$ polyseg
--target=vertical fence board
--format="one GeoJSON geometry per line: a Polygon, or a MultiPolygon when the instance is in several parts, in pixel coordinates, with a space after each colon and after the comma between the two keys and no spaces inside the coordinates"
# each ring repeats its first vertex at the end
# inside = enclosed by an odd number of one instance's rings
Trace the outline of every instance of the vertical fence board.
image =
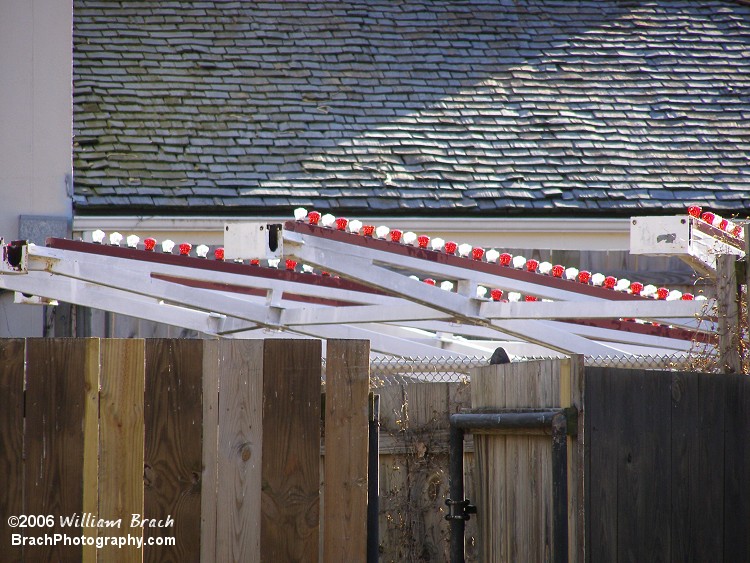
{"type": "Polygon", "coordinates": [[[23,550],[21,546],[13,546],[11,534],[21,533],[21,529],[8,527],[8,517],[24,514],[23,492],[24,488],[23,447],[24,366],[25,344],[23,339],[13,339],[0,341],[0,473],[3,477],[4,482],[0,489],[0,548],[6,561],[15,563],[22,560],[23,550]]]}
{"type": "Polygon", "coordinates": [[[621,403],[620,417],[615,422],[619,436],[619,447],[618,456],[621,466],[618,476],[618,557],[620,561],[670,561],[670,512],[672,483],[669,468],[669,456],[659,452],[670,452],[671,432],[670,414],[671,408],[671,378],[668,373],[612,369],[610,377],[616,378],[617,386],[616,396],[621,403]]]}
{"type": "Polygon", "coordinates": [[[709,520],[718,528],[723,528],[723,503],[724,463],[724,427],[726,380],[721,377],[703,377],[696,373],[672,374],[671,392],[672,398],[671,474],[672,483],[671,526],[671,548],[673,561],[723,561],[723,538],[714,532],[704,523],[709,520]]]}
{"type": "MultiPolygon", "coordinates": [[[[260,554],[261,504],[261,476],[263,440],[263,424],[262,419],[264,348],[262,341],[237,340],[219,342],[219,364],[218,459],[217,473],[219,485],[218,500],[216,551],[215,561],[258,561],[260,554]]],[[[309,437],[318,445],[318,434],[309,437]]]]}
{"type": "Polygon", "coordinates": [[[200,525],[202,457],[202,391],[203,343],[199,340],[167,340],[155,339],[146,341],[146,397],[144,409],[145,432],[144,509],[146,518],[167,524],[170,518],[175,524],[168,527],[145,527],[144,538],[152,538],[158,542],[170,537],[176,537],[176,545],[144,546],[144,561],[161,563],[198,561],[200,557],[200,525]]]}
{"type": "Polygon", "coordinates": [[[201,514],[200,561],[205,562],[218,560],[216,552],[217,518],[219,507],[217,499],[218,491],[218,433],[219,411],[219,380],[221,368],[221,340],[204,340],[203,359],[202,400],[203,410],[202,452],[203,466],[201,481],[201,514]]]}
{"type": "Polygon", "coordinates": [[[585,375],[586,403],[585,407],[586,417],[585,422],[587,462],[586,497],[586,563],[608,562],[617,563],[617,522],[618,506],[617,502],[618,442],[616,433],[611,431],[611,421],[621,418],[615,379],[603,368],[586,368],[585,375]]]}
{"type": "MultiPolygon", "coordinates": [[[[66,534],[81,537],[82,526],[61,527],[60,516],[73,516],[81,513],[83,504],[83,453],[84,449],[83,426],[85,397],[86,341],[67,339],[27,339],[26,354],[27,403],[25,445],[26,457],[24,484],[26,514],[55,515],[55,526],[44,528],[46,534],[66,534]]],[[[59,545],[25,546],[24,555],[27,560],[44,561],[80,561],[82,557],[81,545],[59,545]]]]}
{"type": "MultiPolygon", "coordinates": [[[[99,339],[88,339],[86,349],[85,368],[85,396],[83,429],[84,427],[83,494],[82,512],[96,515],[99,511],[99,474],[99,396],[100,374],[100,352],[101,344],[99,339]]],[[[95,545],[84,545],[82,549],[82,559],[84,563],[96,562],[97,558],[97,549],[95,545]]],[[[95,539],[98,535],[98,527],[86,527],[83,532],[85,537],[95,539]]]]}
{"type": "Polygon", "coordinates": [[[750,562],[750,422],[750,378],[746,376],[726,376],[725,440],[724,461],[725,469],[724,492],[724,562],[729,563],[750,562]]]}
{"type": "Polygon", "coordinates": [[[369,342],[360,340],[329,340],[327,344],[326,381],[325,443],[327,452],[332,454],[325,465],[324,561],[331,563],[346,561],[364,561],[366,557],[367,536],[368,444],[369,342]]]}
{"type": "MultiPolygon", "coordinates": [[[[143,479],[144,457],[144,431],[145,342],[141,339],[108,339],[101,342],[101,388],[99,400],[100,407],[99,506],[99,517],[106,520],[121,520],[122,524],[119,528],[101,528],[99,533],[108,537],[143,537],[143,529],[130,527],[132,514],[144,515],[144,486],[143,479]]],[[[103,561],[133,562],[142,560],[141,549],[133,545],[121,547],[109,545],[98,550],[103,561]]]]}
{"type": "Polygon", "coordinates": [[[583,563],[585,559],[585,528],[586,514],[585,510],[586,456],[585,449],[587,441],[586,412],[584,408],[585,392],[584,360],[582,356],[577,355],[560,361],[560,393],[559,406],[564,407],[576,407],[578,414],[578,422],[577,435],[567,437],[568,459],[568,492],[569,560],[583,563]]]}
{"type": "Polygon", "coordinates": [[[296,340],[271,339],[265,341],[263,365],[263,417],[261,561],[294,562],[317,561],[319,540],[319,462],[321,342],[314,340],[296,340]]]}

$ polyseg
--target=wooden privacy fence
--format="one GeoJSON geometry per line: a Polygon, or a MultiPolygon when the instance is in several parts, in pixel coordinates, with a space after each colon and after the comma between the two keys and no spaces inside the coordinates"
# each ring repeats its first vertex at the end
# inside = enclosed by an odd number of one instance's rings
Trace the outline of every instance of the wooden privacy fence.
{"type": "Polygon", "coordinates": [[[325,464],[325,521],[322,550],[319,546],[321,389],[321,342],[313,340],[271,340],[14,339],[0,341],[0,473],[6,481],[0,491],[0,551],[3,561],[238,561],[301,562],[326,561],[363,561],[366,547],[366,520],[369,347],[367,341],[327,341],[326,444],[336,452],[335,463],[325,464]],[[71,537],[70,544],[30,545],[38,537],[59,534],[71,537]],[[9,517],[26,515],[25,527],[12,527],[9,517]],[[52,516],[40,526],[36,516],[52,516]],[[112,541],[129,541],[132,545],[114,546],[112,541]]]}
{"type": "MultiPolygon", "coordinates": [[[[572,562],[603,563],[656,561],[750,563],[750,378],[743,376],[604,368],[584,368],[580,357],[565,360],[518,363],[477,368],[471,378],[473,411],[575,407],[578,411],[577,436],[567,437],[568,560],[572,562]]],[[[474,436],[476,466],[475,488],[479,530],[480,562],[553,561],[551,437],[536,435],[496,435],[485,433],[474,436]]]]}

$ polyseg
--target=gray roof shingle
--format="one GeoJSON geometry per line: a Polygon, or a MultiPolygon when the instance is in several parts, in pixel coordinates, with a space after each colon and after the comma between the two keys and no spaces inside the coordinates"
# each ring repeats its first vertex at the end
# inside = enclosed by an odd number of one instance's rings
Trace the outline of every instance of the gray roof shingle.
{"type": "Polygon", "coordinates": [[[76,213],[284,213],[299,205],[334,208],[351,213],[449,213],[622,214],[661,209],[683,210],[690,201],[723,211],[750,212],[750,5],[730,0],[525,0],[375,0],[267,2],[187,1],[174,2],[74,0],[74,160],[76,213]]]}

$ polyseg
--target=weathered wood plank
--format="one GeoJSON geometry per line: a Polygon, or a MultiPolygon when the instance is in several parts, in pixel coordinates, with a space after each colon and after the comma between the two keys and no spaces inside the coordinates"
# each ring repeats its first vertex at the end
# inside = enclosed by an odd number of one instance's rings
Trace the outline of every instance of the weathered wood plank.
{"type": "MultiPolygon", "coordinates": [[[[260,559],[263,426],[262,422],[263,392],[264,344],[259,340],[219,341],[219,359],[218,462],[218,510],[216,520],[216,561],[254,561],[260,559]]],[[[317,433],[313,438],[317,442],[317,433]]]]}
{"type": "MultiPolygon", "coordinates": [[[[55,515],[55,524],[43,530],[48,534],[64,533],[73,536],[82,534],[81,526],[62,527],[59,517],[81,514],[83,505],[83,425],[86,394],[85,366],[87,341],[70,339],[35,339],[27,339],[26,353],[27,408],[26,413],[25,451],[26,455],[24,487],[26,513],[37,515],[55,515]]],[[[82,557],[81,545],[59,545],[25,546],[24,556],[27,560],[42,561],[80,561],[82,557]]]]}
{"type": "Polygon", "coordinates": [[[24,488],[23,435],[24,423],[24,367],[25,343],[23,339],[0,339],[0,475],[4,476],[4,482],[0,490],[0,549],[7,561],[15,563],[23,559],[23,550],[21,546],[12,546],[11,534],[21,533],[20,528],[11,528],[8,524],[8,517],[24,514],[23,492],[24,488]]]}
{"type": "Polygon", "coordinates": [[[724,463],[725,468],[724,489],[724,563],[750,562],[750,487],[750,412],[750,378],[746,376],[728,376],[726,387],[725,427],[724,434],[725,438],[724,463]]]}
{"type": "Polygon", "coordinates": [[[672,374],[671,390],[672,400],[672,415],[671,478],[673,485],[671,511],[671,548],[673,561],[722,561],[724,556],[723,539],[711,530],[714,526],[718,529],[723,528],[724,463],[716,463],[724,457],[724,408],[727,379],[692,373],[672,374]]]}
{"type": "Polygon", "coordinates": [[[323,544],[324,562],[337,563],[343,561],[362,561],[366,560],[367,538],[368,450],[369,341],[355,340],[328,340],[326,344],[326,392],[325,433],[326,449],[331,455],[325,466],[324,520],[325,524],[323,544]]]}
{"type": "Polygon", "coordinates": [[[586,430],[585,389],[584,360],[583,356],[576,356],[560,361],[560,395],[559,406],[564,407],[576,407],[578,414],[577,436],[568,436],[567,446],[568,450],[568,496],[569,560],[584,562],[585,558],[585,534],[586,512],[585,508],[586,458],[585,448],[587,440],[586,430]]]}
{"type": "MultiPolygon", "coordinates": [[[[99,449],[99,517],[109,521],[121,520],[122,526],[102,529],[98,532],[109,537],[143,537],[143,529],[130,527],[132,514],[144,515],[144,485],[143,481],[144,449],[145,342],[141,339],[106,339],[101,342],[100,406],[99,449]]],[[[142,560],[142,550],[133,545],[119,546],[105,545],[98,553],[102,560],[117,562],[136,562],[142,560]]]]}
{"type": "Polygon", "coordinates": [[[319,463],[321,342],[316,340],[296,340],[270,339],[265,341],[263,364],[263,423],[261,545],[261,561],[292,562],[317,561],[319,540],[319,463]]]}
{"type": "Polygon", "coordinates": [[[663,465],[670,457],[659,452],[669,452],[671,437],[670,411],[671,407],[671,378],[669,373],[631,370],[610,369],[610,376],[616,383],[615,396],[619,402],[618,417],[613,421],[618,434],[619,449],[616,456],[620,464],[617,486],[618,511],[617,526],[618,549],[617,560],[622,562],[635,561],[669,561],[671,552],[670,539],[670,511],[672,488],[670,470],[663,465]]]}
{"type": "Polygon", "coordinates": [[[218,490],[218,462],[219,386],[221,363],[220,340],[208,340],[204,341],[203,360],[202,400],[203,408],[203,449],[202,453],[203,463],[203,468],[201,480],[201,515],[200,560],[204,562],[217,560],[217,517],[219,508],[217,500],[218,490]]]}
{"type": "Polygon", "coordinates": [[[586,498],[587,525],[586,532],[586,563],[596,563],[604,561],[617,563],[617,515],[618,511],[617,482],[618,464],[617,460],[618,444],[618,434],[613,431],[613,421],[621,418],[615,380],[605,368],[586,368],[585,375],[586,402],[585,407],[586,418],[585,423],[587,461],[586,498]]]}
{"type": "Polygon", "coordinates": [[[200,522],[202,458],[202,392],[203,342],[198,340],[146,340],[146,398],[144,407],[145,439],[144,477],[145,481],[144,508],[146,518],[169,525],[165,527],[145,527],[144,538],[153,538],[156,543],[161,538],[175,537],[176,545],[162,545],[144,546],[144,560],[162,563],[198,561],[200,557],[200,522]]]}
{"type": "MultiPolygon", "coordinates": [[[[82,509],[84,513],[99,514],[99,397],[100,375],[100,358],[101,340],[91,338],[90,343],[86,348],[85,371],[85,395],[83,428],[84,432],[83,491],[83,502],[82,509]]],[[[97,558],[97,548],[94,544],[82,546],[82,559],[84,563],[95,562],[97,558]]],[[[88,538],[97,538],[99,528],[89,527],[84,529],[84,536],[88,538]]]]}

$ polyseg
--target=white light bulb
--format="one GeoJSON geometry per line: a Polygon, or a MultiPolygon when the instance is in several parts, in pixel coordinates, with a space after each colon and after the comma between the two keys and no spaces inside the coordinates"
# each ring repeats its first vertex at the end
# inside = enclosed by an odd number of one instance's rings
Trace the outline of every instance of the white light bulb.
{"type": "Polygon", "coordinates": [[[500,253],[495,249],[491,249],[486,252],[485,257],[487,261],[491,263],[495,263],[499,259],[500,253]]]}
{"type": "Polygon", "coordinates": [[[667,301],[681,300],[682,296],[682,292],[681,292],[677,290],[673,290],[671,291],[670,291],[666,298],[667,301]]]}
{"type": "Polygon", "coordinates": [[[409,278],[416,281],[420,281],[419,277],[418,277],[415,275],[410,275],[409,278]]]}
{"type": "Polygon", "coordinates": [[[294,215],[295,219],[299,221],[304,220],[307,216],[308,212],[305,208],[299,207],[301,208],[296,208],[294,211],[294,215]]]}
{"type": "Polygon", "coordinates": [[[175,244],[172,240],[166,239],[168,240],[164,240],[161,244],[163,253],[171,253],[175,244]]]}
{"type": "Polygon", "coordinates": [[[93,242],[98,244],[102,244],[105,236],[105,232],[101,230],[97,229],[99,230],[95,230],[92,234],[92,240],[93,242]]]}
{"type": "Polygon", "coordinates": [[[477,286],[476,291],[476,296],[481,299],[485,298],[488,291],[487,287],[481,286],[477,286]]]}
{"type": "Polygon", "coordinates": [[[303,264],[302,267],[303,272],[306,273],[312,273],[314,270],[313,266],[308,264],[303,264]]]}
{"type": "Polygon", "coordinates": [[[512,261],[513,267],[518,269],[522,268],[526,263],[526,258],[522,256],[518,255],[513,257],[512,261]]]}
{"type": "Polygon", "coordinates": [[[575,280],[578,275],[579,271],[578,269],[573,267],[568,267],[570,268],[565,269],[565,278],[569,280],[575,280]]]}
{"type": "Polygon", "coordinates": [[[547,261],[544,261],[539,264],[538,268],[538,272],[544,275],[548,275],[551,271],[553,267],[551,263],[547,261]]]}
{"type": "Polygon", "coordinates": [[[454,286],[453,282],[447,281],[443,281],[440,285],[441,289],[445,290],[446,291],[452,291],[454,286]]]}
{"type": "Polygon", "coordinates": [[[417,235],[413,232],[409,231],[405,233],[404,233],[402,237],[402,240],[404,244],[408,245],[412,245],[416,242],[417,238],[417,235]]]}
{"type": "Polygon", "coordinates": [[[118,232],[114,232],[109,235],[110,244],[114,246],[119,246],[123,239],[123,235],[118,232]]]}
{"type": "Polygon", "coordinates": [[[137,235],[131,234],[133,235],[130,235],[126,238],[127,246],[131,248],[136,248],[140,240],[140,239],[137,235]]]}
{"type": "Polygon", "coordinates": [[[592,275],[591,280],[592,285],[597,286],[602,286],[604,281],[605,277],[602,273],[596,273],[592,275]]]}
{"type": "Polygon", "coordinates": [[[507,295],[508,301],[512,302],[516,302],[520,301],[522,295],[518,292],[509,292],[507,295]]]}
{"type": "Polygon", "coordinates": [[[464,243],[458,246],[458,252],[460,256],[465,257],[469,256],[471,254],[472,250],[472,245],[465,243],[464,243]]]}
{"type": "Polygon", "coordinates": [[[200,244],[202,245],[197,246],[196,251],[197,256],[204,258],[206,258],[209,250],[208,246],[204,244],[200,244]]]}
{"type": "Polygon", "coordinates": [[[630,287],[631,283],[629,279],[624,278],[620,278],[617,282],[614,289],[617,291],[627,291],[630,287]]]}
{"type": "Polygon", "coordinates": [[[657,291],[657,287],[651,284],[648,284],[643,288],[641,292],[641,296],[646,297],[655,296],[657,291]]]}
{"type": "Polygon", "coordinates": [[[329,213],[324,215],[323,215],[321,219],[321,224],[325,227],[331,227],[335,223],[336,217],[329,213]]]}
{"type": "Polygon", "coordinates": [[[280,259],[276,258],[272,259],[269,259],[268,262],[268,266],[272,268],[278,268],[280,261],[280,259]]]}
{"type": "Polygon", "coordinates": [[[430,244],[431,248],[436,251],[439,251],[443,249],[445,243],[444,239],[437,237],[432,239],[431,238],[430,244]]]}
{"type": "Polygon", "coordinates": [[[348,229],[350,233],[357,234],[359,233],[363,225],[361,221],[355,219],[355,220],[350,221],[348,224],[348,229]]]}
{"type": "Polygon", "coordinates": [[[376,227],[375,232],[377,238],[381,239],[385,239],[388,235],[390,233],[390,229],[386,226],[381,226],[376,227]]]}

